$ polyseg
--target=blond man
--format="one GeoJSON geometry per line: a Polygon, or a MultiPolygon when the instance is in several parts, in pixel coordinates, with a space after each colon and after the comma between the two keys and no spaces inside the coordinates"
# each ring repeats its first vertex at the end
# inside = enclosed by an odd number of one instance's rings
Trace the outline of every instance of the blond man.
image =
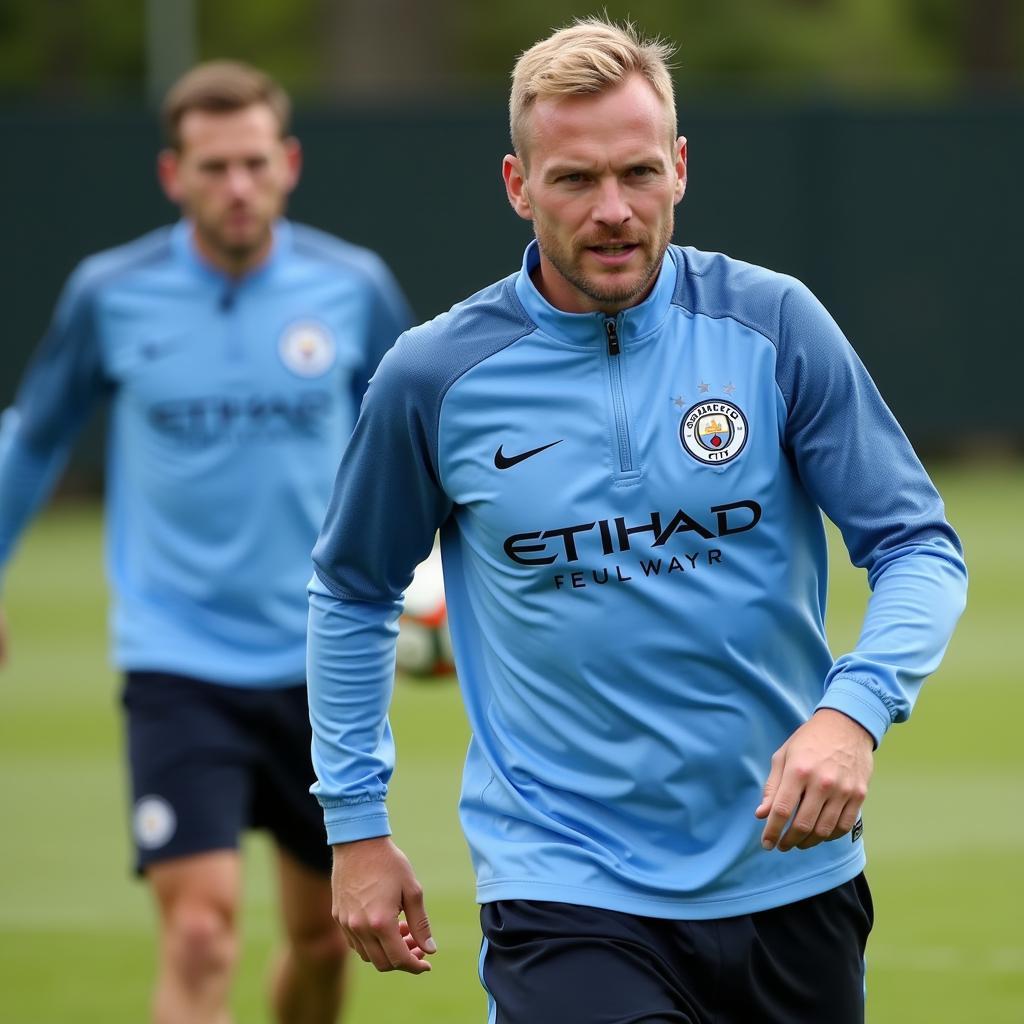
{"type": "Polygon", "coordinates": [[[536,232],[519,271],[400,338],[372,381],[314,554],[308,663],[318,789],[335,855],[334,912],[356,952],[380,970],[428,971],[435,948],[418,880],[389,835],[385,798],[394,756],[386,715],[400,595],[439,527],[455,656],[472,733],[459,809],[475,867],[484,938],[479,967],[495,1024],[819,1024],[863,1021],[863,953],[873,915],[864,870],[861,813],[878,741],[908,715],[923,678],[936,666],[965,600],[962,552],[929,479],[837,325],[798,281],[723,257],[669,244],[686,181],[686,141],[678,136],[666,47],[594,18],[553,34],[519,58],[510,97],[513,152],[502,162],[508,201],[536,232]],[[854,562],[867,568],[873,589],[858,647],[833,659],[822,626],[827,564],[821,510],[840,525],[854,562]],[[372,521],[376,543],[358,530],[372,521]]]}

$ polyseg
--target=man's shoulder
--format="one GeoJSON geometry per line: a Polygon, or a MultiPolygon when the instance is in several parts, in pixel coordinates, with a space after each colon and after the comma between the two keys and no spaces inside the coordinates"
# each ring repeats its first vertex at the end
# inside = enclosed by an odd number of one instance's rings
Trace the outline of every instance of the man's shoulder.
{"type": "Polygon", "coordinates": [[[672,246],[679,271],[673,302],[692,313],[717,318],[729,318],[742,323],[773,341],[778,342],[783,304],[789,297],[807,294],[807,289],[797,278],[731,257],[722,253],[702,251],[691,247],[672,246]]]}
{"type": "Polygon", "coordinates": [[[89,307],[102,292],[132,278],[135,274],[171,261],[171,226],[164,226],[123,244],[93,253],[80,261],[68,277],[60,301],[67,309],[89,307]]]}
{"type": "Polygon", "coordinates": [[[516,297],[513,274],[481,290],[430,320],[405,332],[382,362],[380,370],[390,380],[400,379],[440,399],[455,380],[478,364],[534,330],[535,326],[516,297]]]}
{"type": "Polygon", "coordinates": [[[76,271],[85,280],[98,283],[116,279],[120,276],[171,258],[172,252],[171,240],[172,226],[165,225],[123,244],[91,254],[80,263],[76,271]]]}
{"type": "Polygon", "coordinates": [[[373,250],[347,241],[320,229],[299,222],[289,222],[292,238],[292,247],[295,254],[320,264],[333,271],[343,271],[373,280],[390,273],[383,259],[373,250]]]}
{"type": "Polygon", "coordinates": [[[76,267],[69,280],[69,284],[76,290],[83,293],[93,292],[118,281],[135,272],[171,259],[172,254],[171,239],[172,226],[163,226],[130,241],[92,254],[84,258],[76,267]]]}

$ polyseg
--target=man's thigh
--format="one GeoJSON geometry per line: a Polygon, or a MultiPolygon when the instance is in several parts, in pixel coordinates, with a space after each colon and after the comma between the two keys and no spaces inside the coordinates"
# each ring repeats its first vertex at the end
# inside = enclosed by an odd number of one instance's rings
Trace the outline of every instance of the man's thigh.
{"type": "Polygon", "coordinates": [[[721,1024],[743,1024],[754,1019],[763,1024],[864,1024],[864,951],[873,920],[873,907],[866,879],[863,874],[850,881],[816,896],[767,911],[719,922],[724,974],[721,1024]]]}
{"type": "Polygon", "coordinates": [[[495,1007],[494,1024],[753,1024],[862,1024],[864,1017],[863,952],[874,914],[864,875],[805,901],[754,914],[700,921],[663,920],[574,905],[528,901],[501,901],[481,907],[484,940],[480,964],[481,980],[495,1007]]]}
{"type": "Polygon", "coordinates": [[[218,850],[151,863],[147,869],[146,877],[152,889],[160,915],[162,929],[169,934],[176,934],[188,941],[219,937],[234,931],[242,892],[241,856],[235,851],[218,850]]]}
{"type": "Polygon", "coordinates": [[[310,792],[310,787],[315,780],[310,751],[312,738],[305,685],[282,688],[260,694],[260,713],[253,726],[254,764],[251,826],[269,831],[280,850],[303,866],[318,874],[329,885],[333,857],[327,840],[322,807],[310,792]]]}
{"type": "Polygon", "coordinates": [[[224,689],[213,684],[160,673],[132,672],[127,675],[123,698],[126,714],[127,748],[133,799],[132,830],[136,851],[136,870],[142,874],[152,864],[216,850],[236,850],[249,814],[251,785],[247,743],[231,706],[232,695],[218,692],[224,689]]]}
{"type": "Polygon", "coordinates": [[[480,978],[494,1006],[494,1024],[697,1024],[709,1020],[665,956],[665,944],[672,945],[672,923],[588,907],[549,902],[511,900],[482,905],[481,920],[484,938],[480,961],[480,978]]]}

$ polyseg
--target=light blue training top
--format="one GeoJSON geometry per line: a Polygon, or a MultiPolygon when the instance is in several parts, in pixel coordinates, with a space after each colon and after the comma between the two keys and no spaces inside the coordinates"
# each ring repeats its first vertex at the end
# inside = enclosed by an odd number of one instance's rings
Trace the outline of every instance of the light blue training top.
{"type": "Polygon", "coordinates": [[[389,271],[374,254],[309,228],[283,221],[275,226],[272,254],[258,269],[236,281],[204,262],[194,247],[190,223],[160,229],[124,246],[88,258],[73,272],[56,309],[51,325],[0,428],[0,565],[5,564],[20,533],[49,492],[81,425],[98,398],[110,398],[107,454],[106,555],[114,602],[112,620],[114,659],[121,668],[167,671],[245,687],[301,682],[304,676],[309,554],[326,506],[335,469],[355,421],[366,383],[384,352],[410,323],[408,307],[389,271]]]}
{"type": "Polygon", "coordinates": [[[804,852],[765,852],[754,815],[773,753],[817,708],[835,708],[861,723],[877,740],[910,712],[922,681],[938,664],[965,601],[966,575],[958,539],[944,518],[942,503],[900,428],[838,327],[806,288],[793,279],[714,254],[670,246],[650,297],[615,316],[564,313],[548,304],[530,281],[539,256],[533,243],[520,271],[402,337],[382,362],[369,388],[314,554],[308,668],[318,794],[332,843],[388,834],[385,798],[395,755],[387,719],[401,594],[440,526],[448,607],[458,672],[472,732],[459,807],[483,902],[514,898],[561,901],[666,918],[707,918],[749,913],[818,894],[855,876],[864,866],[863,840],[855,833],[804,852]],[[840,527],[854,564],[865,568],[873,592],[856,649],[833,659],[825,638],[826,548],[822,511],[840,527]]]}

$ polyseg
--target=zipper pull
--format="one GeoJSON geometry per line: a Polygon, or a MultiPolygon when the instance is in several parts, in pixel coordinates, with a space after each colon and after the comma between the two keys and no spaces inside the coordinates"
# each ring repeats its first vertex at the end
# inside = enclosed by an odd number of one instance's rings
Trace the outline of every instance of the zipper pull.
{"type": "Polygon", "coordinates": [[[616,356],[620,354],[620,346],[617,331],[616,323],[614,319],[605,319],[605,328],[608,344],[608,351],[609,355],[616,356]]]}

